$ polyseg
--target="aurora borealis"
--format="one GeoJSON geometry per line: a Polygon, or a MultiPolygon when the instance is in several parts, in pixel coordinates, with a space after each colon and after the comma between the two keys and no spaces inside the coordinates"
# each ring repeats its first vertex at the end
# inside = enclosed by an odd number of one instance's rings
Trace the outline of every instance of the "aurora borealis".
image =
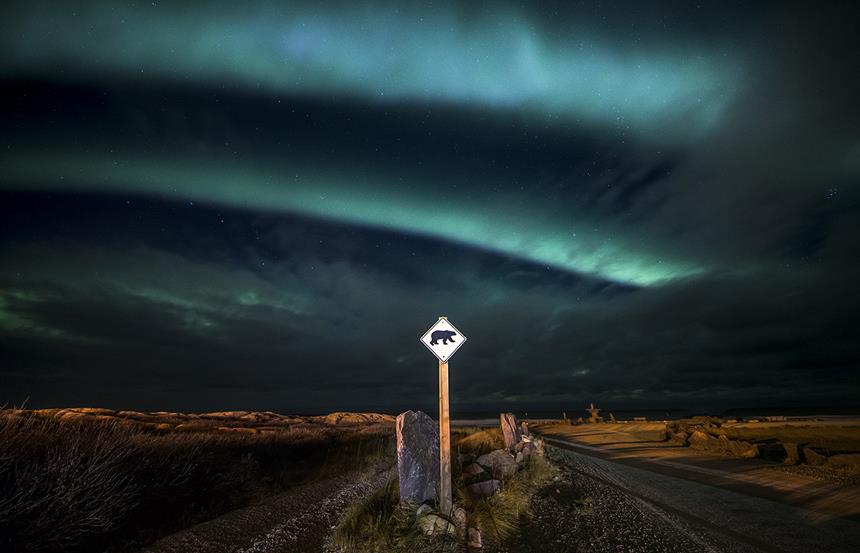
{"type": "Polygon", "coordinates": [[[0,7],[7,31],[0,36],[2,95],[0,130],[0,402],[187,410],[234,408],[272,409],[284,412],[419,407],[433,404],[434,365],[416,338],[440,314],[446,314],[471,338],[452,368],[452,399],[464,409],[551,408],[593,401],[619,406],[707,409],[763,405],[853,405],[857,396],[856,295],[858,222],[857,41],[842,8],[778,4],[575,4],[371,3],[19,2],[0,7]]]}

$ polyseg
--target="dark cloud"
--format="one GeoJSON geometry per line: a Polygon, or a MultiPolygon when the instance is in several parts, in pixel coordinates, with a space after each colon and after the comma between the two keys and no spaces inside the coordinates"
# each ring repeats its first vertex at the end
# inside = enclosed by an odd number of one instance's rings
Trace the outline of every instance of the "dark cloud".
{"type": "MultiPolygon", "coordinates": [[[[439,315],[446,314],[471,338],[452,363],[452,389],[457,409],[562,408],[593,400],[614,407],[720,409],[737,406],[856,404],[858,236],[858,43],[847,5],[727,4],[648,6],[637,3],[572,7],[566,2],[491,11],[450,4],[428,24],[462,49],[446,66],[463,69],[474,52],[497,63],[482,73],[452,77],[425,60],[422,32],[405,9],[374,20],[365,13],[297,7],[296,21],[313,15],[319,24],[313,37],[286,25],[282,40],[301,38],[309,50],[285,52],[295,84],[254,58],[275,34],[267,27],[253,41],[249,19],[222,6],[204,14],[193,5],[172,15],[185,33],[162,33],[163,44],[207,38],[191,15],[236,33],[229,52],[205,58],[181,51],[174,60],[132,52],[88,58],[92,44],[69,28],[31,50],[21,51],[22,40],[61,21],[25,4],[7,9],[22,31],[0,42],[8,60],[0,65],[0,167],[6,171],[0,185],[0,403],[31,399],[33,405],[89,404],[170,409],[269,408],[288,411],[434,406],[435,367],[416,337],[439,315]],[[416,34],[394,61],[352,42],[345,22],[378,21],[370,33],[403,25],[416,34]],[[599,65],[607,81],[568,95],[543,68],[590,71],[599,65]],[[498,78],[500,66],[520,77],[547,79],[545,89],[525,102],[498,78]],[[326,50],[329,25],[343,31],[344,49],[326,50]],[[519,45],[522,65],[511,65],[499,37],[519,45]],[[365,64],[378,98],[349,69],[365,64]],[[451,202],[457,210],[433,209],[416,225],[428,201],[451,202]],[[648,90],[639,109],[629,103],[638,86],[648,90]],[[441,81],[424,82],[422,68],[441,81]],[[399,73],[380,73],[396,61],[399,73]]],[[[125,6],[129,38],[143,39],[164,14],[125,6]]],[[[89,10],[81,15],[100,29],[113,15],[89,10]]]]}

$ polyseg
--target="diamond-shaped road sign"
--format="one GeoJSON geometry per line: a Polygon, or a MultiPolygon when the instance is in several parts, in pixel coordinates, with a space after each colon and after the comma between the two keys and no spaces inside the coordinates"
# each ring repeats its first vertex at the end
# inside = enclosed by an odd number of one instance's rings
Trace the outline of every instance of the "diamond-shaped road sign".
{"type": "Polygon", "coordinates": [[[466,340],[466,337],[460,333],[443,315],[419,340],[435,355],[443,362],[447,362],[466,340]]]}

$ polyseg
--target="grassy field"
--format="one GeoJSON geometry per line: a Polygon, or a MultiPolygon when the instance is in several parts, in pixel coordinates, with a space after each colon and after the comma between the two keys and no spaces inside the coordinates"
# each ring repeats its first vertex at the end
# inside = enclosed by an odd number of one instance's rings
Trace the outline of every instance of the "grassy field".
{"type": "Polygon", "coordinates": [[[345,419],[356,424],[339,425],[343,418],[326,423],[325,419],[289,419],[272,414],[213,414],[209,416],[135,413],[126,415],[95,410],[81,412],[1,410],[0,415],[0,550],[10,552],[130,551],[171,532],[255,502],[293,486],[357,468],[383,455],[393,456],[393,427],[384,418],[376,422],[360,419],[345,419]]]}

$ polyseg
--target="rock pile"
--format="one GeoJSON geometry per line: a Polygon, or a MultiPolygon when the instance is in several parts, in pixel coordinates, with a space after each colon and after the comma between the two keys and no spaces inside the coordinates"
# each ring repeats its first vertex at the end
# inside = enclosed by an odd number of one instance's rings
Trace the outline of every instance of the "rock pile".
{"type": "Polygon", "coordinates": [[[677,445],[723,455],[745,458],[757,458],[790,465],[806,464],[812,466],[824,466],[832,468],[860,468],[860,454],[855,452],[835,451],[824,448],[812,447],[807,443],[781,442],[775,439],[764,439],[752,441],[730,439],[723,428],[724,421],[716,417],[699,416],[668,423],[666,429],[668,440],[677,445]]]}
{"type": "Polygon", "coordinates": [[[473,460],[469,459],[464,465],[462,472],[466,479],[466,490],[469,496],[474,498],[491,496],[503,488],[505,480],[516,473],[520,464],[526,461],[531,455],[543,455],[543,441],[532,436],[526,422],[519,423],[515,415],[511,413],[502,413],[500,417],[500,424],[506,448],[492,451],[473,460]]]}

